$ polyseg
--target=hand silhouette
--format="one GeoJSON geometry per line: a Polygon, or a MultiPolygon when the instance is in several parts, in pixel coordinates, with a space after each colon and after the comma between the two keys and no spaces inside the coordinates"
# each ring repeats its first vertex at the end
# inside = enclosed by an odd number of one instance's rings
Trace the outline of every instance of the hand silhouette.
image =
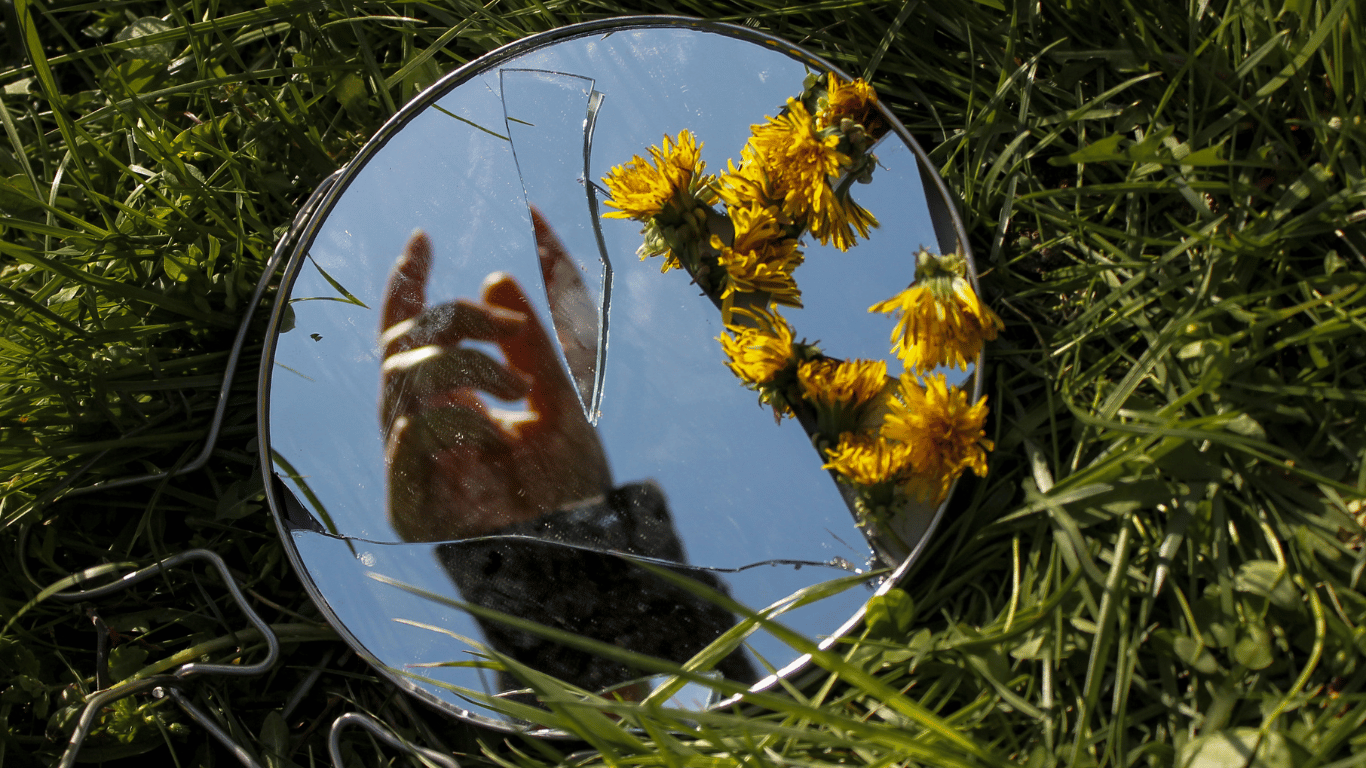
{"type": "MultiPolygon", "coordinates": [[[[612,486],[611,473],[595,430],[585,418],[573,385],[561,366],[558,354],[518,283],[506,273],[491,273],[484,282],[481,303],[463,300],[427,307],[425,293],[433,258],[430,240],[421,232],[414,234],[390,275],[383,305],[380,340],[384,356],[381,375],[380,420],[385,441],[389,521],[402,539],[409,542],[452,540],[477,536],[568,506],[602,497],[612,486]],[[507,402],[525,398],[525,408],[515,413],[487,406],[481,393],[507,402]],[[462,343],[468,340],[495,343],[504,357],[502,362],[462,343]]],[[[553,236],[541,243],[541,259],[569,259],[553,236]]]]}

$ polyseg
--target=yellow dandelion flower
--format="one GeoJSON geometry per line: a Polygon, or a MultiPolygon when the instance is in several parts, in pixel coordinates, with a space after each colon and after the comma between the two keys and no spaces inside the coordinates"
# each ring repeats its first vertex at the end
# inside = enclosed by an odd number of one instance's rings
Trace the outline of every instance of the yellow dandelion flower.
{"type": "Polygon", "coordinates": [[[724,299],[736,292],[768,292],[775,302],[789,306],[801,307],[800,292],[791,272],[804,261],[795,239],[785,237],[776,216],[776,209],[753,204],[748,207],[730,209],[731,221],[735,230],[734,242],[727,247],[717,235],[711,236],[711,246],[719,252],[718,261],[726,272],[725,288],[720,296],[724,299]]]}
{"type": "Polygon", "coordinates": [[[728,213],[735,233],[732,249],[742,251],[757,250],[775,241],[785,240],[781,226],[777,218],[777,208],[753,203],[746,206],[728,208],[728,213]]]}
{"type": "Polygon", "coordinates": [[[730,205],[739,207],[758,200],[767,205],[779,204],[788,224],[794,222],[808,228],[823,245],[832,243],[843,252],[855,244],[855,229],[865,239],[871,227],[878,226],[876,218],[844,193],[837,193],[831,183],[851,167],[851,158],[839,150],[840,137],[836,132],[824,137],[817,132],[806,106],[794,99],[789,99],[787,112],[763,125],[753,126],[753,137],[742,153],[744,163],[740,170],[723,175],[718,193],[730,205]]]}
{"type": "Polygon", "coordinates": [[[842,121],[847,118],[860,125],[875,139],[885,133],[886,126],[878,106],[878,98],[872,86],[860,78],[846,82],[831,72],[828,76],[828,84],[824,108],[819,109],[815,117],[818,128],[839,127],[842,121]]]}
{"type": "MultiPolygon", "coordinates": [[[[774,185],[763,165],[751,145],[746,145],[742,150],[742,164],[738,169],[732,160],[728,160],[728,171],[717,178],[716,191],[719,198],[730,208],[747,208],[755,203],[765,207],[776,207],[781,205],[784,195],[775,191],[774,185]]],[[[792,223],[778,207],[783,225],[792,223]]]]}
{"type": "Polygon", "coordinates": [[[798,369],[798,379],[804,398],[818,406],[861,405],[873,400],[883,389],[887,383],[886,362],[881,360],[840,360],[822,358],[802,363],[798,369]]]}
{"type": "Polygon", "coordinates": [[[832,440],[844,432],[862,430],[869,412],[882,405],[884,391],[895,387],[896,381],[887,377],[885,360],[838,360],[827,358],[819,358],[800,363],[797,369],[797,379],[801,396],[814,407],[816,420],[815,432],[832,440]]]}
{"type": "Polygon", "coordinates": [[[711,181],[702,174],[706,164],[700,159],[701,145],[696,142],[691,132],[685,129],[679,132],[676,143],[666,134],[661,148],[649,147],[652,162],[636,154],[629,163],[613,167],[603,180],[612,196],[604,204],[620,210],[605,213],[603,217],[636,219],[643,222],[661,214],[671,204],[682,213],[688,213],[696,204],[695,198],[699,189],[711,181]]]}
{"type": "Polygon", "coordinates": [[[718,262],[726,271],[726,283],[720,298],[724,299],[736,292],[767,292],[775,303],[796,308],[802,307],[800,290],[790,270],[801,263],[801,254],[793,248],[790,252],[796,259],[784,259],[779,255],[766,255],[776,248],[766,248],[762,251],[738,252],[723,247],[718,262]]]}
{"type": "Polygon", "coordinates": [[[975,404],[969,404],[967,393],[959,388],[949,386],[943,374],[927,377],[923,384],[910,374],[901,376],[898,397],[891,401],[881,432],[883,438],[906,445],[911,449],[914,474],[904,485],[907,492],[922,500],[937,503],[945,498],[954,480],[966,469],[971,469],[980,477],[987,473],[986,453],[995,447],[985,436],[984,423],[988,412],[985,395],[975,404]]]}
{"type": "Polygon", "coordinates": [[[828,451],[824,469],[832,469],[851,482],[865,486],[876,486],[887,482],[902,480],[911,466],[912,453],[911,446],[879,437],[847,432],[841,435],[837,447],[828,451]]]}
{"type": "Polygon", "coordinates": [[[796,221],[807,221],[834,198],[830,193],[830,179],[839,175],[842,169],[850,165],[850,158],[838,150],[839,136],[833,135],[823,138],[815,132],[812,119],[805,106],[795,99],[789,99],[787,112],[775,118],[770,116],[767,124],[752,126],[752,155],[761,165],[771,185],[771,193],[782,196],[784,210],[796,221]]]}
{"type": "Polygon", "coordinates": [[[856,243],[854,230],[858,230],[858,236],[867,239],[870,229],[879,225],[875,216],[846,195],[838,194],[827,185],[827,194],[822,195],[821,204],[813,210],[809,224],[811,232],[822,244],[832,244],[841,251],[846,251],[856,243]]]}
{"type": "Polygon", "coordinates": [[[727,365],[733,373],[748,385],[759,387],[772,383],[779,374],[796,360],[793,329],[781,315],[758,308],[751,308],[743,312],[757,322],[754,327],[728,326],[729,333],[724,333],[718,338],[727,357],[727,365]]]}
{"type": "Polygon", "coordinates": [[[870,312],[897,313],[897,323],[891,337],[894,352],[915,372],[924,373],[941,364],[966,370],[968,363],[976,360],[985,341],[994,339],[1004,326],[1000,318],[981,303],[966,276],[966,260],[960,255],[937,256],[922,248],[918,254],[917,281],[896,296],[869,307],[870,312]]]}

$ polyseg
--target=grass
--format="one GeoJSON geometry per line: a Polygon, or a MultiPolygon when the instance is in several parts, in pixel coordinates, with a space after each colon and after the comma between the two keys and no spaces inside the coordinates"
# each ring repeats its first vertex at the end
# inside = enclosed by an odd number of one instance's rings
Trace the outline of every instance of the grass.
{"type": "MultiPolygon", "coordinates": [[[[1179,3],[797,2],[349,2],[40,4],[25,0],[6,6],[0,50],[0,488],[0,765],[54,763],[80,701],[95,689],[96,635],[111,639],[110,679],[146,674],[172,657],[261,658],[217,579],[187,567],[90,606],[34,600],[46,586],[102,561],[150,562],[192,546],[225,557],[255,606],[286,640],[283,660],[262,681],[203,680],[188,695],[238,740],[275,766],[324,761],[326,723],[349,708],[374,713],[407,737],[497,765],[705,765],[1352,766],[1366,764],[1366,603],[1361,502],[1366,482],[1366,245],[1365,4],[1361,0],[1179,3]],[[487,735],[431,716],[378,680],[320,621],[288,567],[263,507],[254,446],[256,324],[229,394],[223,429],[203,467],[155,482],[75,496],[71,489],[188,464],[202,449],[235,328],[274,243],[312,188],[360,147],[386,116],[441,73],[528,33],[624,12],[676,12],[750,25],[803,45],[849,70],[869,75],[960,196],[988,298],[1008,324],[987,354],[995,449],[990,476],[960,490],[949,522],[901,591],[879,605],[865,634],[822,659],[827,683],[773,702],[773,715],[721,712],[685,720],[658,707],[585,701],[537,678],[555,711],[594,751],[487,735]]],[[[201,730],[159,699],[130,698],[101,716],[87,755],[190,764],[234,764],[201,730]]],[[[347,734],[356,763],[395,759],[356,730],[347,734]]]]}

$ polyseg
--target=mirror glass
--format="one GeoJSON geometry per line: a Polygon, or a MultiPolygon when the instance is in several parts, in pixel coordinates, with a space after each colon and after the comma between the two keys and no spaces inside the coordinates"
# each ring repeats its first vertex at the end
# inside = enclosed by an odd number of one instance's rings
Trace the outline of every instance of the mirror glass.
{"type": "MultiPolygon", "coordinates": [[[[390,580],[681,663],[737,621],[735,615],[619,556],[623,552],[654,561],[755,609],[775,605],[816,584],[852,576],[850,588],[781,615],[786,626],[827,641],[852,627],[869,597],[905,566],[941,507],[927,503],[902,510],[888,526],[861,528],[800,423],[776,418],[729,370],[720,343],[722,315],[683,269],[661,273],[661,256],[641,260],[641,223],[611,216],[604,176],[686,128],[696,137],[709,173],[739,162],[753,125],[774,115],[827,65],[791,47],[741,29],[701,23],[625,21],[556,31],[491,54],[443,80],[403,110],[351,163],[304,226],[284,282],[262,373],[264,450],[277,478],[271,500],[297,566],[320,605],[351,643],[412,693],[458,714],[516,728],[463,691],[516,697],[514,681],[479,668],[435,665],[476,659],[466,637],[590,690],[646,690],[638,672],[394,587],[390,580]]],[[[918,245],[944,253],[965,252],[952,205],[898,122],[884,114],[892,128],[877,142],[873,178],[850,193],[880,224],[847,253],[806,238],[800,280],[803,308],[783,308],[798,335],[843,358],[885,359],[894,378],[904,367],[888,350],[892,318],[868,310],[914,281],[918,245]]],[[[760,630],[716,666],[728,678],[752,684],[801,664],[797,652],[760,630]]],[[[684,689],[677,704],[706,707],[706,694],[684,689]]],[[[971,391],[977,378],[972,367],[948,378],[971,391]]]]}

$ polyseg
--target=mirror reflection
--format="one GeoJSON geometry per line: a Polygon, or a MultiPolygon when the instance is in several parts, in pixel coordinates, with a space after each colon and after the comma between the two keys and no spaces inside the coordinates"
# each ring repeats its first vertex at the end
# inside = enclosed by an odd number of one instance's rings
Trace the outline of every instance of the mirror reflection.
{"type": "MultiPolygon", "coordinates": [[[[736,623],[737,617],[698,594],[639,567],[618,553],[645,558],[753,608],[782,604],[811,585],[900,563],[928,530],[938,504],[912,504],[870,540],[799,422],[776,419],[733,377],[718,339],[726,329],[717,307],[685,270],[661,274],[658,260],[640,260],[641,223],[612,217],[601,181],[613,168],[686,128],[698,137],[706,166],[724,170],[750,138],[751,125],[779,112],[817,65],[797,52],[713,31],[674,25],[565,36],[484,66],[439,90],[376,150],[361,155],[296,257],[270,371],[269,451],[292,510],[286,517],[298,563],[351,640],[427,700],[488,717],[493,714],[449,687],[504,696],[516,682],[472,667],[438,666],[474,658],[465,636],[586,689],[637,697],[649,690],[642,672],[470,615],[369,578],[369,573],[672,661],[684,662],[736,623]]],[[[848,252],[805,238],[801,306],[782,310],[804,336],[843,357],[885,360],[891,378],[905,369],[888,347],[889,319],[867,310],[915,281],[917,245],[952,254],[961,247],[940,195],[908,145],[893,131],[874,146],[876,172],[848,193],[881,224],[848,252]]],[[[831,636],[859,611],[871,590],[856,587],[783,614],[783,623],[810,636],[831,636]]],[[[795,661],[794,651],[758,632],[715,666],[727,678],[750,683],[795,661]]]]}

